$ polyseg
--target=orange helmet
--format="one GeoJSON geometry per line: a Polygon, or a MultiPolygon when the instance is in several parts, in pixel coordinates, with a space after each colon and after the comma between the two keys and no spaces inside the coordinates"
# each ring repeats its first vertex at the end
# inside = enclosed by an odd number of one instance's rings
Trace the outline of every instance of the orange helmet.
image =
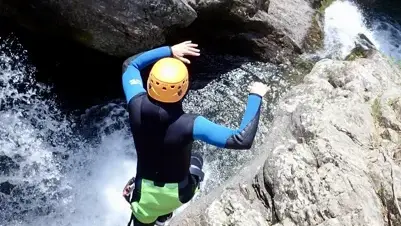
{"type": "Polygon", "coordinates": [[[180,101],[184,96],[188,89],[188,71],[186,65],[181,61],[175,58],[168,57],[158,60],[153,66],[150,72],[149,77],[147,81],[148,95],[154,99],[161,102],[166,103],[174,103],[180,101]]]}

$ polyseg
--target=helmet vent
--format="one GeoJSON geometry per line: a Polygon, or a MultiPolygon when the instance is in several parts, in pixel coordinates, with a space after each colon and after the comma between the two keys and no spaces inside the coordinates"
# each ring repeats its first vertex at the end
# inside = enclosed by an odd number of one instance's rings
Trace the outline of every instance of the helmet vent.
{"type": "Polygon", "coordinates": [[[179,86],[178,89],[181,89],[181,86],[179,86]]]}
{"type": "Polygon", "coordinates": [[[171,88],[174,88],[176,86],[172,85],[171,88]]]}
{"type": "Polygon", "coordinates": [[[156,85],[160,85],[160,83],[158,82],[156,82],[156,85]]]}
{"type": "Polygon", "coordinates": [[[182,94],[182,90],[180,90],[177,92],[178,96],[181,96],[182,94]]]}
{"type": "Polygon", "coordinates": [[[167,90],[167,88],[166,87],[162,87],[163,90],[167,90]]]}

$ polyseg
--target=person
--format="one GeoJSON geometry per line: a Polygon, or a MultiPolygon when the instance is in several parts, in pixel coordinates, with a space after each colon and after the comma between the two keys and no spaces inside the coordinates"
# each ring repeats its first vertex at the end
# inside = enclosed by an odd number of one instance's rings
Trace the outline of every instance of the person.
{"type": "Polygon", "coordinates": [[[256,82],[251,87],[245,112],[239,128],[234,130],[214,123],[203,116],[184,112],[182,105],[182,101],[188,91],[189,83],[189,77],[187,68],[185,64],[190,64],[190,60],[185,56],[200,56],[198,45],[190,41],[186,41],[172,46],[163,46],[138,54],[131,59],[122,77],[122,82],[129,114],[129,121],[137,155],[137,171],[136,176],[130,179],[123,190],[123,195],[130,204],[132,212],[129,226],[133,222],[134,226],[153,225],[164,225],[172,216],[173,211],[191,200],[198,190],[204,176],[202,169],[203,161],[201,154],[191,152],[193,141],[198,140],[218,147],[230,149],[250,149],[257,131],[262,100],[268,89],[266,85],[256,82]],[[150,71],[145,90],[140,73],[146,66],[152,66],[150,71]]]}

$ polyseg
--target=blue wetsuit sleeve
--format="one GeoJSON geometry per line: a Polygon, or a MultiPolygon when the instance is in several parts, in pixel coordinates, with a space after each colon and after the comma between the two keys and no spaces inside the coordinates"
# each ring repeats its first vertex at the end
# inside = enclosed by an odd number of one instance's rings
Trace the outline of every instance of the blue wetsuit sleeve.
{"type": "Polygon", "coordinates": [[[164,46],[147,51],[139,55],[132,60],[129,64],[127,68],[122,77],[123,88],[125,93],[126,101],[129,102],[132,98],[138,94],[147,91],[145,91],[140,73],[140,70],[162,58],[171,56],[172,54],[171,50],[169,46],[164,46]]]}
{"type": "Polygon", "coordinates": [[[202,116],[199,116],[195,119],[193,129],[193,136],[194,140],[200,140],[212,145],[223,148],[234,149],[250,149],[252,145],[257,131],[260,114],[260,110],[262,101],[261,97],[255,94],[249,94],[248,100],[245,112],[242,120],[239,129],[234,130],[221,125],[216,124],[207,119],[202,116]]]}

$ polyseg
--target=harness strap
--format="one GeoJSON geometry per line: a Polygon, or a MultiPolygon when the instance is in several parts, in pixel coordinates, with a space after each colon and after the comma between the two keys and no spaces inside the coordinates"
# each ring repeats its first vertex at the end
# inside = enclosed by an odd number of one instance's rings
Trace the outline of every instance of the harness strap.
{"type": "MultiPolygon", "coordinates": [[[[123,195],[126,201],[130,204],[132,203],[133,199],[133,191],[135,187],[135,177],[132,177],[127,183],[125,187],[123,193],[124,191],[123,195]]],[[[129,226],[133,223],[134,217],[133,213],[131,213],[131,216],[129,221],[127,225],[128,226],[129,226]]]]}
{"type": "Polygon", "coordinates": [[[134,215],[132,213],[129,221],[127,225],[128,226],[130,226],[132,223],[134,219],[134,215]]]}

